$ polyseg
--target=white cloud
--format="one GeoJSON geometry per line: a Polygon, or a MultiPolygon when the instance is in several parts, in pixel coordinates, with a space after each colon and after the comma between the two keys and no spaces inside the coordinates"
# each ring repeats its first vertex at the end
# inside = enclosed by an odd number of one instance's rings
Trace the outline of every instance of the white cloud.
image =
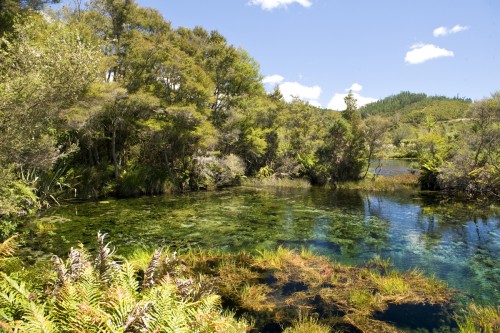
{"type": "Polygon", "coordinates": [[[434,28],[433,35],[436,37],[442,37],[446,36],[450,34],[454,34],[463,31],[467,30],[470,28],[467,26],[455,25],[455,26],[451,28],[443,27],[439,27],[435,29],[434,28]]]}
{"type": "Polygon", "coordinates": [[[415,44],[411,47],[411,51],[407,51],[405,58],[405,62],[412,64],[418,64],[435,58],[444,57],[453,57],[454,55],[453,51],[450,51],[436,46],[432,44],[424,44],[418,43],[420,44],[415,44]]]}
{"type": "Polygon", "coordinates": [[[449,33],[448,32],[447,28],[443,27],[439,27],[439,28],[434,29],[433,34],[436,37],[445,36],[449,33]]]}
{"type": "MultiPolygon", "coordinates": [[[[335,94],[328,104],[326,108],[339,111],[342,111],[346,109],[346,105],[344,101],[344,98],[349,94],[345,94],[335,93],[335,94]]],[[[355,98],[357,102],[357,106],[360,107],[373,102],[377,101],[377,99],[369,97],[364,97],[360,95],[357,93],[352,93],[353,97],[355,98]]]]}
{"type": "Polygon", "coordinates": [[[346,91],[360,92],[363,88],[359,83],[353,83],[350,88],[347,88],[346,91]]]}
{"type": "Polygon", "coordinates": [[[279,85],[280,91],[284,98],[286,102],[291,102],[295,96],[299,98],[299,99],[311,101],[317,100],[321,94],[321,88],[318,86],[314,86],[310,87],[302,85],[296,82],[285,82],[279,85]]]}
{"type": "Polygon", "coordinates": [[[262,79],[263,84],[277,84],[283,81],[284,79],[284,77],[280,75],[270,75],[272,76],[267,76],[262,79]]]}
{"type": "Polygon", "coordinates": [[[457,33],[459,32],[468,30],[469,28],[470,27],[466,26],[455,25],[450,31],[450,33],[457,33]]]}
{"type": "Polygon", "coordinates": [[[272,10],[279,7],[286,7],[291,4],[296,3],[300,4],[304,7],[310,7],[312,4],[311,0],[250,0],[249,3],[251,5],[257,5],[261,7],[262,9],[267,10],[272,10]]]}

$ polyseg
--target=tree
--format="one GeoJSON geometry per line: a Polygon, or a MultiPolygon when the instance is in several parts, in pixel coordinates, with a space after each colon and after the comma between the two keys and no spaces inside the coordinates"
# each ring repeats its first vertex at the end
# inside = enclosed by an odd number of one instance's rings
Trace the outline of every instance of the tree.
{"type": "Polygon", "coordinates": [[[29,15],[33,11],[37,11],[41,9],[45,6],[49,4],[53,4],[61,2],[59,0],[0,0],[0,38],[6,33],[12,31],[16,17],[20,17],[25,15],[29,15]]]}
{"type": "Polygon", "coordinates": [[[390,124],[389,120],[386,119],[379,116],[371,116],[364,121],[363,132],[364,136],[366,139],[366,144],[368,149],[367,154],[367,165],[363,179],[367,176],[369,169],[371,161],[382,146],[390,124]]]}
{"type": "Polygon", "coordinates": [[[125,33],[130,27],[130,18],[131,14],[137,6],[134,0],[92,0],[89,4],[90,12],[86,17],[87,23],[93,25],[93,28],[102,38],[106,42],[104,50],[106,55],[110,58],[111,66],[108,71],[107,76],[107,80],[118,81],[122,80],[124,76],[123,69],[123,58],[127,51],[122,42],[125,33]]]}
{"type": "Polygon", "coordinates": [[[98,64],[100,60],[100,51],[97,45],[90,45],[81,39],[78,31],[61,22],[50,23],[40,16],[33,15],[28,24],[14,26],[12,37],[8,35],[0,56],[0,164],[4,165],[13,163],[20,167],[30,167],[48,170],[62,152],[55,145],[56,131],[62,124],[62,119],[58,116],[61,110],[70,106],[82,96],[98,75],[98,64]]]}

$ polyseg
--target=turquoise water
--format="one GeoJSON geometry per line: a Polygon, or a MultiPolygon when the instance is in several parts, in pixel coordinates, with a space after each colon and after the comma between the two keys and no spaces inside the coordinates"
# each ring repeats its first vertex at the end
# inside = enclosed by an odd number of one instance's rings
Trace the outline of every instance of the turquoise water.
{"type": "Polygon", "coordinates": [[[303,189],[261,188],[241,187],[222,191],[195,193],[185,195],[91,202],[55,207],[36,219],[28,226],[31,236],[25,247],[33,250],[28,255],[64,254],[79,241],[92,249],[98,229],[109,234],[109,238],[118,249],[118,253],[126,254],[139,247],[170,246],[180,250],[189,247],[213,248],[228,251],[253,251],[274,248],[278,245],[294,247],[309,246],[316,252],[330,257],[342,263],[360,264],[376,255],[392,259],[396,268],[404,270],[416,268],[447,281],[450,286],[462,290],[466,297],[480,303],[500,304],[500,211],[491,207],[476,207],[463,204],[440,204],[436,197],[408,191],[388,194],[363,193],[352,191],[339,192],[317,188],[303,189]]]}

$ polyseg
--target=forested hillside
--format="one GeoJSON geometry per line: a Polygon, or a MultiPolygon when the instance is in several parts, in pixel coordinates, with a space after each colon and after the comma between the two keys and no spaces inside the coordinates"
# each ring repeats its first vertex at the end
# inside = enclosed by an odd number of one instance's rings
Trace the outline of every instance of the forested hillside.
{"type": "Polygon", "coordinates": [[[402,118],[403,121],[408,122],[416,121],[420,117],[431,116],[436,120],[443,121],[456,119],[464,117],[472,102],[470,99],[454,97],[456,98],[450,98],[443,96],[428,96],[423,93],[413,93],[406,91],[395,95],[390,96],[378,101],[366,105],[360,108],[360,112],[363,117],[367,117],[373,115],[378,115],[387,117],[391,117],[397,115],[402,118]]]}
{"type": "Polygon", "coordinates": [[[48,1],[7,1],[2,10],[2,18],[0,56],[0,214],[5,235],[13,229],[12,218],[70,198],[96,198],[108,196],[129,196],[204,189],[238,184],[243,177],[307,178],[313,184],[337,183],[367,176],[367,161],[395,150],[420,158],[425,188],[451,188],[497,196],[499,186],[498,153],[499,96],[471,105],[468,100],[428,97],[424,94],[401,93],[358,110],[352,94],[346,98],[347,109],[341,113],[316,108],[300,100],[285,102],[278,88],[268,94],[264,89],[258,63],[243,49],[234,47],[218,31],[208,31],[200,27],[174,29],[156,9],[139,7],[134,1],[91,0],[85,8],[64,8],[56,13],[37,11],[48,1]],[[470,118],[451,131],[441,121],[456,118],[470,118]],[[455,162],[465,169],[456,175],[455,162]]]}

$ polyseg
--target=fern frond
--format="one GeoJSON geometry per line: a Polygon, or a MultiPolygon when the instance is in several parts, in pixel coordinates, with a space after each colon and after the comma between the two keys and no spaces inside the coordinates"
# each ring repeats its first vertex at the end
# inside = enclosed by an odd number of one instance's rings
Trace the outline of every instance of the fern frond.
{"type": "Polygon", "coordinates": [[[68,278],[68,272],[66,268],[62,259],[61,259],[57,256],[53,256],[52,258],[52,262],[57,273],[57,279],[55,283],[56,289],[60,286],[64,285],[67,282],[68,278]]]}
{"type": "Polygon", "coordinates": [[[17,298],[24,301],[28,301],[30,296],[30,292],[29,291],[26,287],[26,285],[24,281],[18,282],[3,272],[0,272],[0,274],[10,287],[10,290],[15,293],[20,297],[17,298]]]}
{"type": "Polygon", "coordinates": [[[83,278],[84,273],[90,264],[89,260],[88,255],[84,249],[76,249],[72,247],[69,254],[68,258],[68,262],[69,272],[72,281],[78,281],[83,278]]]}
{"type": "Polygon", "coordinates": [[[55,321],[58,325],[62,327],[66,326],[68,319],[75,318],[77,317],[78,309],[78,304],[80,301],[80,295],[75,287],[72,283],[67,283],[62,285],[57,292],[57,297],[55,301],[52,313],[55,321]]]}
{"type": "Polygon", "coordinates": [[[49,316],[45,314],[45,309],[43,305],[39,305],[34,303],[35,302],[30,302],[26,309],[26,313],[23,317],[24,321],[21,327],[22,331],[31,332],[49,333],[56,332],[56,327],[54,323],[49,316]]]}
{"type": "Polygon", "coordinates": [[[88,304],[94,307],[99,307],[103,299],[103,294],[100,288],[100,285],[97,280],[94,276],[90,276],[90,277],[83,280],[77,283],[76,287],[80,301],[80,302],[84,304],[88,304]]]}
{"type": "Polygon", "coordinates": [[[104,240],[107,235],[106,233],[102,234],[98,231],[97,238],[98,246],[97,253],[94,262],[94,267],[96,271],[101,282],[109,284],[111,281],[118,268],[118,265],[112,258],[117,248],[110,249],[110,242],[106,243],[105,244],[104,240]]]}
{"type": "Polygon", "coordinates": [[[152,287],[155,283],[155,278],[158,272],[158,268],[161,266],[160,258],[162,254],[162,249],[156,249],[144,273],[144,278],[142,286],[143,289],[147,289],[152,287]]]}
{"type": "Polygon", "coordinates": [[[136,297],[137,297],[139,289],[139,283],[136,277],[136,271],[134,265],[128,262],[124,262],[120,267],[119,276],[119,284],[126,289],[127,289],[128,293],[136,297]]]}
{"type": "Polygon", "coordinates": [[[144,327],[144,323],[147,319],[147,313],[151,306],[151,302],[146,302],[142,301],[137,303],[133,309],[129,314],[126,321],[124,327],[123,325],[123,329],[126,333],[129,330],[137,331],[144,327]]]}
{"type": "Polygon", "coordinates": [[[3,241],[0,245],[0,261],[14,254],[14,253],[17,248],[18,243],[17,245],[16,238],[20,235],[16,234],[3,241]]]}
{"type": "Polygon", "coordinates": [[[108,313],[114,326],[116,327],[120,327],[124,326],[130,313],[131,313],[136,305],[136,300],[133,294],[130,294],[127,289],[120,285],[115,285],[107,290],[105,298],[102,306],[103,310],[108,313]]]}
{"type": "MultiPolygon", "coordinates": [[[[178,307],[175,297],[175,286],[168,284],[161,284],[143,292],[143,299],[146,301],[151,301],[151,307],[142,320],[143,327],[149,332],[164,331],[173,331],[171,325],[168,323],[172,321],[172,316],[185,317],[176,311],[178,307]]],[[[178,324],[172,326],[178,327],[178,324]]]]}

